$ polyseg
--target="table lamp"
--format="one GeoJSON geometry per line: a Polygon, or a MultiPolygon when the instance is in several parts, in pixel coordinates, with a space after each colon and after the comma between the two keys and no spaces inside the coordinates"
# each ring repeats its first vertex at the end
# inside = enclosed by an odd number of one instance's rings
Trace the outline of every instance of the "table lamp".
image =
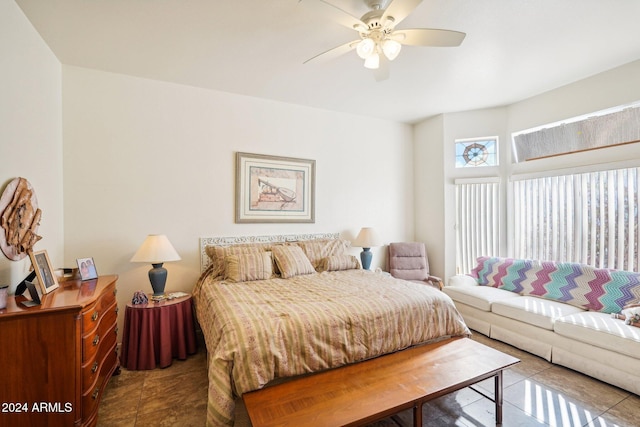
{"type": "Polygon", "coordinates": [[[380,246],[380,239],[374,229],[370,227],[365,227],[360,230],[358,235],[353,243],[353,246],[361,247],[364,249],[360,254],[362,266],[364,269],[369,270],[371,264],[373,253],[369,251],[371,247],[380,246]]]}
{"type": "Polygon", "coordinates": [[[163,266],[163,262],[176,261],[181,260],[181,258],[165,235],[148,235],[140,247],[131,259],[130,262],[142,262],[151,263],[153,267],[148,274],[151,285],[154,292],[152,296],[163,296],[167,277],[167,271],[163,266]]]}

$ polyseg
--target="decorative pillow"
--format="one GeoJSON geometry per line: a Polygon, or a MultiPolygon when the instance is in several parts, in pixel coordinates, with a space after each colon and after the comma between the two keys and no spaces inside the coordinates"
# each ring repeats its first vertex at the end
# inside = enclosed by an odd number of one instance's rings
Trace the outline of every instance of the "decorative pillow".
{"type": "Polygon", "coordinates": [[[502,289],[525,295],[532,295],[533,285],[538,279],[538,274],[540,270],[544,269],[545,263],[531,260],[493,257],[485,257],[477,258],[477,265],[469,275],[476,278],[480,285],[496,287],[502,289]]]}
{"type": "Polygon", "coordinates": [[[347,247],[351,244],[348,241],[340,239],[317,239],[313,240],[301,241],[295,242],[295,245],[300,246],[315,269],[318,268],[323,259],[327,257],[341,255],[345,254],[347,247]]]}
{"type": "Polygon", "coordinates": [[[274,246],[272,250],[275,261],[279,269],[282,278],[287,278],[299,275],[310,274],[315,273],[316,271],[303,251],[299,246],[295,246],[274,246]]]}
{"type": "Polygon", "coordinates": [[[359,269],[361,268],[360,264],[355,256],[351,255],[336,255],[323,258],[319,263],[317,270],[320,271],[337,271],[355,269],[359,269]]]}
{"type": "Polygon", "coordinates": [[[231,282],[240,282],[269,279],[273,273],[271,252],[261,252],[259,253],[250,253],[235,255],[230,255],[225,258],[225,279],[231,282]]]}
{"type": "Polygon", "coordinates": [[[247,244],[237,244],[239,245],[223,246],[206,246],[205,251],[210,258],[212,263],[212,273],[213,277],[224,276],[225,268],[225,258],[230,255],[236,255],[252,253],[256,254],[265,252],[265,245],[247,244]]]}
{"type": "Polygon", "coordinates": [[[613,313],[610,315],[614,318],[624,320],[625,324],[632,326],[640,327],[640,304],[633,304],[625,306],[621,313],[613,313]]]}

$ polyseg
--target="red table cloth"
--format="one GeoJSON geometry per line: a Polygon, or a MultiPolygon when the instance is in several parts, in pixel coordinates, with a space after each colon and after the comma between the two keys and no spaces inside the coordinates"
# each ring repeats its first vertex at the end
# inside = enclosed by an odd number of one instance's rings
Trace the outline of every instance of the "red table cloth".
{"type": "Polygon", "coordinates": [[[121,358],[122,366],[130,370],[146,370],[158,367],[164,368],[170,366],[174,358],[185,360],[189,354],[195,353],[197,349],[192,308],[192,299],[189,295],[178,298],[155,303],[133,305],[128,303],[125,313],[121,358]]]}

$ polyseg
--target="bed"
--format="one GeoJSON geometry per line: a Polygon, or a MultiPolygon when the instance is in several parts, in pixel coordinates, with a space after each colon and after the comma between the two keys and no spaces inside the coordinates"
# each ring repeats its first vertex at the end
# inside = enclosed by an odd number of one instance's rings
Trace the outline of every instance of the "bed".
{"type": "Polygon", "coordinates": [[[207,426],[234,425],[234,400],[243,394],[282,379],[329,369],[405,349],[418,344],[456,336],[468,336],[470,332],[448,296],[434,288],[393,278],[386,273],[361,269],[357,258],[348,253],[349,242],[332,233],[322,234],[228,238],[201,238],[201,276],[193,290],[197,317],[203,332],[208,354],[208,393],[207,426]]]}

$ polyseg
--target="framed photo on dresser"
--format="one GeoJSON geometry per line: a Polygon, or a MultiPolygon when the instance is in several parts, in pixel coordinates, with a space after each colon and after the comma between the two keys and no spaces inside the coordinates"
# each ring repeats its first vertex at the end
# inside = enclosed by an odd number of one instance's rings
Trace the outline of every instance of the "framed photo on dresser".
{"type": "Polygon", "coordinates": [[[81,258],[76,260],[82,281],[94,279],[98,278],[97,272],[93,258],[81,258]]]}
{"type": "Polygon", "coordinates": [[[30,251],[29,254],[30,258],[43,294],[51,292],[59,287],[59,285],[53,270],[51,262],[45,249],[41,251],[30,251]]]}

